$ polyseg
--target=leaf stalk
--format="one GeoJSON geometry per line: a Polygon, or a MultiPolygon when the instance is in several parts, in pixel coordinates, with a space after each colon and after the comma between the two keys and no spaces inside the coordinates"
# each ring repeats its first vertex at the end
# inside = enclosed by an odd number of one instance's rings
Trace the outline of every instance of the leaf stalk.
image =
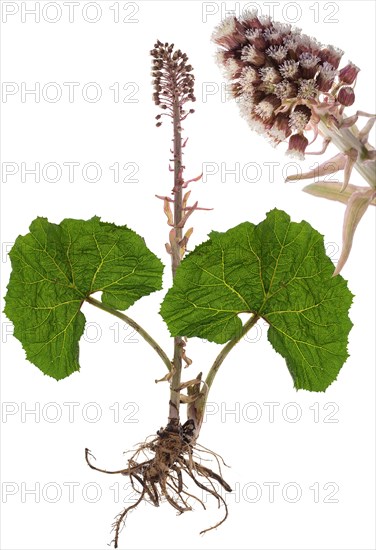
{"type": "Polygon", "coordinates": [[[260,315],[252,314],[250,318],[242,327],[238,334],[228,342],[222,349],[216,358],[211,367],[205,381],[205,386],[200,397],[196,400],[196,406],[198,425],[196,438],[197,438],[203,421],[204,413],[210,389],[212,385],[220,367],[230,352],[241,339],[250,331],[260,318],[260,315]]]}

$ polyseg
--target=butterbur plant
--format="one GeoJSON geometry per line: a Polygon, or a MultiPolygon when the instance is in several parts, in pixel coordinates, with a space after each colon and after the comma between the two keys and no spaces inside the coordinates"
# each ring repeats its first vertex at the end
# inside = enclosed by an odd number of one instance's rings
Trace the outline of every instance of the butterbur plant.
{"type": "Polygon", "coordinates": [[[341,68],[342,50],[332,45],[322,45],[313,37],[308,36],[289,24],[274,21],[269,17],[258,15],[256,11],[244,11],[241,17],[228,16],[213,32],[213,40],[218,45],[217,60],[229,82],[229,91],[238,102],[241,113],[252,129],[265,137],[275,146],[287,141],[287,155],[302,161],[308,154],[323,154],[330,142],[340,151],[334,156],[309,172],[288,176],[287,181],[320,178],[343,171],[343,183],[328,182],[320,179],[303,190],[313,195],[341,202],[347,205],[343,227],[343,249],[334,273],[338,275],[348,258],[356,228],[369,205],[376,205],[376,150],[368,141],[376,116],[359,110],[351,116],[345,115],[345,108],[354,105],[356,97],[354,89],[360,69],[350,61],[341,68]],[[353,168],[359,172],[369,187],[360,187],[349,184],[353,168]],[[311,146],[319,135],[323,138],[321,150],[313,151],[311,146]],[[360,131],[355,124],[361,116],[368,121],[360,131]]]}
{"type": "MultiPolygon", "coordinates": [[[[191,200],[189,186],[200,180],[200,176],[186,180],[183,153],[188,141],[184,133],[184,120],[193,114],[192,104],[195,100],[193,69],[186,54],[169,44],[158,41],[152,50],[153,99],[158,109],[156,133],[172,127],[172,147],[169,155],[172,180],[170,190],[160,191],[155,200],[162,208],[169,227],[165,257],[170,259],[173,281],[162,302],[160,313],[172,337],[171,350],[166,350],[134,319],[123,312],[138,300],[162,288],[163,263],[147,246],[143,238],[126,226],[118,226],[95,217],[87,221],[70,219],[55,224],[42,217],[34,220],[27,235],[18,237],[10,253],[12,268],[6,299],[6,314],[14,325],[14,334],[22,344],[28,360],[45,374],[60,381],[79,369],[79,342],[86,325],[81,305],[88,303],[122,320],[134,329],[155,351],[166,371],[162,381],[170,385],[165,419],[159,419],[155,435],[137,446],[131,457],[120,464],[118,470],[110,471],[99,465],[88,448],[84,451],[88,466],[99,473],[127,476],[138,495],[137,500],[120,512],[113,525],[113,545],[118,548],[120,532],[128,513],[145,500],[157,507],[164,501],[180,514],[204,503],[202,495],[206,493],[220,506],[222,515],[200,533],[204,533],[221,525],[228,515],[227,503],[218,488],[231,492],[231,480],[224,480],[218,454],[203,446],[200,435],[206,404],[219,370],[233,348],[258,323],[268,323],[268,343],[283,357],[296,389],[323,392],[336,378],[347,357],[348,335],[352,325],[348,313],[353,297],[341,275],[333,277],[333,263],[326,254],[322,236],[306,221],[294,222],[286,212],[274,209],[257,225],[248,219],[224,232],[212,231],[206,241],[192,249],[188,247],[196,212],[210,207],[191,200]],[[189,338],[202,338],[221,346],[216,359],[204,372],[198,371],[189,352],[189,338]]],[[[300,140],[299,145],[290,144],[290,149],[302,146],[306,121],[316,116],[311,97],[298,109],[293,103],[297,85],[294,79],[280,74],[272,64],[265,65],[268,53],[260,53],[255,68],[241,65],[255,59],[250,43],[244,55],[239,53],[230,63],[238,77],[258,97],[260,124],[268,126],[284,120],[280,129],[300,140]],[[283,107],[284,95],[273,97],[269,88],[276,79],[283,89],[290,87],[288,109],[273,116],[273,110],[283,107]],[[294,130],[288,121],[294,112],[294,130]]],[[[241,40],[256,40],[263,43],[257,51],[265,52],[264,40],[277,40],[269,48],[273,56],[286,55],[287,46],[279,42],[271,26],[251,29],[247,38],[241,23],[231,23],[224,45],[229,53],[240,47],[241,40]],[[230,42],[230,32],[236,36],[230,42]]],[[[311,71],[306,77],[314,88],[311,71]]],[[[335,63],[329,54],[324,63],[335,63]]],[[[286,61],[286,71],[294,65],[286,61]]]]}

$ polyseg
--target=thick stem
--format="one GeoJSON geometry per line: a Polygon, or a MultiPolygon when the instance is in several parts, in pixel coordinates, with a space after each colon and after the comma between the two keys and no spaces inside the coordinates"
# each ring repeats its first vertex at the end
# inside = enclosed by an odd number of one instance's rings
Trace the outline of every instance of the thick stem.
{"type": "Polygon", "coordinates": [[[354,148],[358,153],[358,157],[354,165],[354,167],[361,175],[371,188],[376,188],[375,161],[366,161],[368,149],[358,138],[359,131],[355,124],[349,128],[344,127],[340,128],[328,127],[324,116],[319,123],[319,129],[320,133],[329,138],[334,145],[342,152],[346,152],[354,148]]]}
{"type": "Polygon", "coordinates": [[[85,301],[96,307],[113,315],[117,317],[136,330],[144,339],[156,352],[165,364],[168,370],[171,371],[172,367],[171,362],[167,355],[155,340],[135,321],[126,315],[119,311],[111,307],[106,305],[92,297],[88,296],[85,301]]]}
{"type": "Polygon", "coordinates": [[[206,404],[211,386],[220,367],[229,353],[234,347],[252,328],[256,324],[260,318],[257,314],[253,314],[250,318],[242,327],[238,335],[237,335],[226,344],[216,358],[206,378],[202,396],[197,399],[196,404],[197,418],[198,424],[195,437],[198,438],[199,433],[202,423],[206,404]]]}
{"type": "MultiPolygon", "coordinates": [[[[178,227],[182,217],[182,146],[180,105],[178,94],[175,92],[173,106],[173,141],[174,163],[174,221],[175,237],[171,252],[172,256],[172,274],[174,278],[177,269],[181,261],[181,248],[179,243],[182,239],[182,228],[178,227]]],[[[180,393],[174,388],[179,388],[181,381],[182,360],[183,350],[185,343],[181,337],[174,337],[174,344],[173,373],[170,386],[169,417],[169,423],[174,422],[179,424],[180,393]]]]}

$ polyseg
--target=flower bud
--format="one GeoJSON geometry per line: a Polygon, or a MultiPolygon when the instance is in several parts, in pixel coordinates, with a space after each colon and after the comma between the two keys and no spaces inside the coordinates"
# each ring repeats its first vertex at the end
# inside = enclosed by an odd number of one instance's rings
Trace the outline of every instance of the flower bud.
{"type": "Polygon", "coordinates": [[[336,74],[336,70],[329,62],[324,62],[322,66],[320,67],[320,71],[316,81],[319,92],[328,92],[331,88],[334,82],[336,74]]]}
{"type": "Polygon", "coordinates": [[[314,55],[310,52],[305,52],[300,55],[299,59],[299,63],[302,71],[303,78],[308,79],[313,79],[316,74],[318,70],[318,64],[320,60],[319,56],[314,55]]]}
{"type": "Polygon", "coordinates": [[[292,128],[299,132],[303,132],[308,124],[310,120],[312,112],[310,108],[305,105],[298,105],[290,115],[289,119],[289,123],[292,128]]]}
{"type": "Polygon", "coordinates": [[[269,94],[261,101],[257,105],[254,110],[255,112],[265,123],[270,122],[274,119],[274,113],[277,108],[282,104],[278,97],[273,94],[269,94]]]}
{"type": "Polygon", "coordinates": [[[274,86],[274,93],[276,96],[282,100],[290,98],[293,98],[297,96],[298,88],[298,86],[293,82],[289,82],[291,81],[284,80],[283,82],[279,83],[274,86]]]}
{"type": "Polygon", "coordinates": [[[340,63],[342,56],[344,52],[340,49],[332,46],[328,46],[319,51],[319,56],[323,62],[327,62],[331,64],[335,69],[337,69],[340,63]]]}
{"type": "Polygon", "coordinates": [[[241,59],[243,62],[247,62],[252,64],[252,65],[256,67],[260,67],[264,65],[266,57],[264,53],[253,46],[249,44],[249,46],[244,47],[241,54],[241,59]]]}
{"type": "Polygon", "coordinates": [[[265,50],[267,43],[263,35],[261,30],[257,28],[246,31],[246,37],[250,44],[257,48],[259,50],[265,50]]]}
{"type": "Polygon", "coordinates": [[[309,143],[307,138],[302,134],[295,134],[290,137],[289,142],[288,149],[286,153],[288,155],[299,160],[304,160],[304,156],[305,150],[309,143]]]}
{"type": "Polygon", "coordinates": [[[246,41],[244,28],[238,20],[234,17],[230,17],[221,22],[221,23],[217,28],[214,33],[213,38],[217,44],[229,49],[233,49],[245,43],[246,41]]]}
{"type": "Polygon", "coordinates": [[[350,106],[354,103],[355,99],[355,94],[353,88],[349,86],[343,86],[339,91],[337,98],[338,102],[342,105],[346,106],[350,106]]]}
{"type": "Polygon", "coordinates": [[[264,30],[264,27],[257,16],[257,10],[244,10],[243,15],[243,24],[245,28],[250,29],[259,29],[264,30]]]}
{"type": "Polygon", "coordinates": [[[291,129],[289,123],[289,118],[287,114],[279,113],[275,118],[273,126],[268,134],[272,140],[275,145],[283,141],[291,135],[291,129]]]}
{"type": "Polygon", "coordinates": [[[280,65],[279,70],[282,77],[287,79],[294,80],[298,79],[300,75],[299,68],[299,64],[298,62],[291,59],[285,61],[280,65]]]}
{"type": "Polygon", "coordinates": [[[288,53],[288,48],[285,46],[280,46],[271,46],[266,52],[272,60],[273,59],[277,64],[281,64],[286,58],[288,53]]]}
{"type": "Polygon", "coordinates": [[[356,78],[358,73],[360,70],[357,66],[350,62],[348,62],[350,63],[340,70],[338,76],[341,82],[348,84],[353,84],[356,78]]]}

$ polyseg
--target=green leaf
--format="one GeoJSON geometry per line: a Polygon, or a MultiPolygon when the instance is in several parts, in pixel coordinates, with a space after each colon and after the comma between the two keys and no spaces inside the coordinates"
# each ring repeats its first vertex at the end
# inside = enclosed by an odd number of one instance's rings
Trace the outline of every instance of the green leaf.
{"type": "Polygon", "coordinates": [[[324,391],[336,378],[340,369],[347,358],[347,340],[352,324],[347,313],[353,298],[342,276],[332,277],[334,268],[332,262],[326,255],[322,236],[306,222],[294,223],[284,211],[273,210],[267,214],[266,219],[257,226],[247,221],[223,233],[212,232],[208,241],[200,245],[184,259],[177,271],[173,286],[167,294],[161,308],[161,313],[173,336],[200,337],[218,343],[224,343],[239,336],[242,326],[238,313],[252,313],[266,320],[269,324],[268,338],[275,350],[284,357],[297,389],[303,388],[314,391],[324,391]]]}
{"type": "Polygon", "coordinates": [[[84,331],[85,317],[80,311],[83,301],[92,294],[101,290],[103,303],[114,308],[125,310],[141,297],[161,288],[163,267],[161,261],[147,248],[143,239],[125,226],[121,227],[100,221],[97,216],[87,221],[66,219],[58,225],[49,222],[44,217],[34,220],[27,235],[18,237],[10,253],[12,271],[6,297],[5,313],[14,325],[14,334],[21,342],[26,352],[27,358],[46,374],[58,380],[68,376],[79,369],[79,341],[84,331]]]}

